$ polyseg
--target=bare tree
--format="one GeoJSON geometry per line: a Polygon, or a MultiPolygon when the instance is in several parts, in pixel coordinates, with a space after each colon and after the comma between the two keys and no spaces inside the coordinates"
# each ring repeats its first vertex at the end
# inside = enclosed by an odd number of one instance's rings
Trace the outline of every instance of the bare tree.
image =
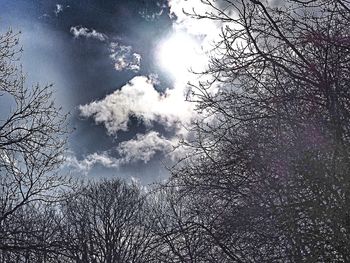
{"type": "Polygon", "coordinates": [[[62,229],[64,236],[66,253],[73,262],[104,262],[108,263],[117,262],[150,262],[154,239],[147,222],[147,208],[140,190],[134,185],[129,185],[119,180],[113,180],[90,184],[83,187],[81,191],[71,197],[63,206],[62,211],[64,218],[62,229]]]}
{"type": "MultiPolygon", "coordinates": [[[[38,85],[33,87],[26,88],[24,75],[18,62],[22,51],[18,46],[18,34],[9,31],[0,36],[0,99],[7,102],[9,108],[2,108],[0,119],[0,250],[22,250],[30,247],[34,248],[35,243],[27,242],[32,239],[28,237],[18,240],[9,241],[10,237],[18,237],[15,224],[19,223],[29,204],[35,201],[55,201],[59,195],[59,188],[63,187],[67,182],[66,178],[62,175],[57,170],[64,160],[63,156],[66,138],[65,115],[61,115],[61,110],[54,105],[52,97],[51,85],[42,87],[38,85]]],[[[26,233],[30,235],[31,229],[26,233]]]]}
{"type": "Polygon", "coordinates": [[[152,262],[177,262],[182,263],[189,262],[225,262],[221,260],[216,261],[214,256],[217,252],[210,242],[207,242],[206,236],[203,230],[198,224],[198,216],[190,210],[191,208],[189,204],[191,202],[188,198],[180,196],[176,189],[172,187],[154,192],[149,196],[149,200],[151,208],[150,218],[152,222],[152,231],[157,241],[154,253],[155,257],[152,262]]]}
{"type": "Polygon", "coordinates": [[[62,218],[57,206],[54,206],[50,203],[31,202],[30,204],[23,206],[16,211],[16,216],[11,222],[7,221],[2,226],[7,235],[2,237],[2,245],[0,255],[0,262],[36,262],[40,263],[51,262],[66,262],[62,247],[63,242],[60,230],[60,221],[62,218]]]}
{"type": "Polygon", "coordinates": [[[216,78],[210,83],[204,82],[192,86],[194,100],[198,101],[198,108],[204,118],[194,124],[193,130],[196,135],[194,140],[187,144],[193,148],[192,155],[173,170],[173,181],[182,188],[183,194],[191,196],[201,218],[213,218],[201,226],[211,231],[214,243],[220,247],[222,252],[234,262],[346,262],[350,260],[349,246],[350,238],[349,232],[350,184],[348,174],[350,169],[349,154],[349,124],[350,104],[349,79],[350,17],[348,1],[284,1],[277,6],[260,0],[221,1],[219,6],[216,1],[202,0],[212,11],[205,14],[191,14],[198,19],[214,19],[226,23],[207,73],[216,78]],[[214,84],[219,92],[211,92],[214,84]]]}

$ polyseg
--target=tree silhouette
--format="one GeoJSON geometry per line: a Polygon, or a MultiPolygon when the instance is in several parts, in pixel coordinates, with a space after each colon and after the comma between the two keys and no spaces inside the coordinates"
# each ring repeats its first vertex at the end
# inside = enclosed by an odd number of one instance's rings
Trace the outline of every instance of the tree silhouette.
{"type": "Polygon", "coordinates": [[[9,107],[2,112],[0,118],[0,251],[12,251],[34,249],[35,245],[30,237],[35,231],[22,232],[21,219],[31,203],[35,201],[56,201],[59,195],[58,189],[64,186],[67,181],[63,176],[58,174],[57,169],[62,164],[66,138],[65,117],[54,104],[52,98],[51,85],[42,87],[38,85],[29,88],[25,87],[25,79],[18,61],[22,50],[18,46],[18,34],[9,31],[0,36],[0,99],[7,102],[9,107]],[[19,235],[28,236],[19,239],[19,235]]]}
{"type": "Polygon", "coordinates": [[[134,185],[128,185],[123,181],[115,179],[110,181],[104,181],[97,183],[91,183],[83,187],[78,193],[74,193],[63,205],[62,210],[63,215],[62,230],[62,238],[65,242],[64,248],[68,256],[69,262],[82,262],[86,263],[91,262],[149,262],[152,256],[153,236],[147,223],[147,207],[139,189],[134,185]]]}
{"type": "Polygon", "coordinates": [[[193,204],[201,219],[209,218],[202,228],[211,230],[211,241],[220,246],[222,251],[234,262],[315,262],[349,262],[349,189],[349,106],[349,46],[349,3],[345,1],[286,1],[278,5],[257,0],[225,1],[219,5],[212,0],[203,1],[212,11],[205,14],[191,14],[198,19],[212,19],[226,23],[207,72],[215,80],[192,85],[193,99],[198,102],[198,109],[202,114],[202,118],[194,124],[195,139],[186,143],[193,148],[191,157],[179,164],[173,171],[173,182],[181,187],[183,192],[194,200],[193,204]]]}

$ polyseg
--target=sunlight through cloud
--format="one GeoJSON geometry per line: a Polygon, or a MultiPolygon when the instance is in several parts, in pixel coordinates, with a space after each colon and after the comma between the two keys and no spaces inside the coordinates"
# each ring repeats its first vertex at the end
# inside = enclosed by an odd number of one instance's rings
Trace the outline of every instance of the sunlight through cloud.
{"type": "Polygon", "coordinates": [[[202,71],[207,63],[207,59],[205,54],[202,49],[200,43],[197,39],[183,31],[174,32],[174,33],[160,42],[156,51],[156,58],[161,68],[168,72],[177,82],[186,82],[190,79],[191,71],[198,72],[202,71]]]}

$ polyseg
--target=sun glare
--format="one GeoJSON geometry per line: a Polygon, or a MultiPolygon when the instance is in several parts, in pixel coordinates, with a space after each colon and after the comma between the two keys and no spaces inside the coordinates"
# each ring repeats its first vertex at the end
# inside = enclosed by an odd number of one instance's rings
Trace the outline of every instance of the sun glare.
{"type": "Polygon", "coordinates": [[[166,70],[168,73],[178,81],[187,81],[190,74],[190,70],[196,70],[200,69],[203,64],[203,54],[201,54],[200,44],[193,38],[189,35],[183,32],[177,32],[160,42],[156,52],[158,62],[162,69],[166,70]]]}

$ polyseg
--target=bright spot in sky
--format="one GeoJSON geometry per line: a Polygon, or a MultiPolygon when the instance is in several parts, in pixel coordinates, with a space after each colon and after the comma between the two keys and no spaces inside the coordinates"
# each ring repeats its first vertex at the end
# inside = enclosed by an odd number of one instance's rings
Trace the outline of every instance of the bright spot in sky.
{"type": "Polygon", "coordinates": [[[169,37],[161,41],[158,46],[156,53],[157,60],[160,65],[162,69],[166,70],[177,81],[182,81],[187,82],[191,73],[190,72],[191,70],[195,71],[201,71],[204,67],[206,63],[205,57],[201,49],[200,43],[194,38],[184,32],[175,32],[169,37]]]}

